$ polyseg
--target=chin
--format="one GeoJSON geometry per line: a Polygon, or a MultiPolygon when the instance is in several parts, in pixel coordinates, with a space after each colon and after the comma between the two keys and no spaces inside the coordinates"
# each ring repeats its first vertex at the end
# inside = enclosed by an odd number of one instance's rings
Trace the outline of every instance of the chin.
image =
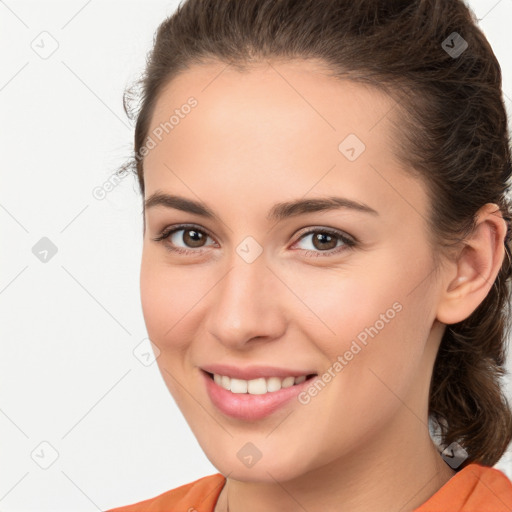
{"type": "Polygon", "coordinates": [[[238,481],[247,482],[269,483],[275,484],[276,480],[280,482],[288,481],[299,477],[308,471],[306,467],[299,463],[299,454],[297,454],[297,460],[292,461],[280,456],[277,452],[272,455],[267,457],[263,454],[261,458],[251,466],[246,466],[241,462],[237,456],[228,458],[223,455],[207,457],[217,470],[225,476],[238,481]]]}

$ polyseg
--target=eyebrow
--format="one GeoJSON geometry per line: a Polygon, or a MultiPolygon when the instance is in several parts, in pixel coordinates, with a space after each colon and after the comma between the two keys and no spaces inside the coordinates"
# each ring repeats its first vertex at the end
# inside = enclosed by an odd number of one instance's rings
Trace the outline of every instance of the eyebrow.
{"type": "MultiPolygon", "coordinates": [[[[378,212],[366,204],[345,198],[332,196],[324,198],[318,198],[302,199],[278,203],[273,206],[267,215],[267,221],[279,221],[288,218],[304,214],[325,211],[340,209],[348,209],[379,216],[378,212]]],[[[207,218],[212,219],[216,217],[213,211],[202,202],[189,199],[184,197],[162,193],[157,191],[150,196],[144,203],[145,210],[160,206],[175,209],[207,218]]]]}

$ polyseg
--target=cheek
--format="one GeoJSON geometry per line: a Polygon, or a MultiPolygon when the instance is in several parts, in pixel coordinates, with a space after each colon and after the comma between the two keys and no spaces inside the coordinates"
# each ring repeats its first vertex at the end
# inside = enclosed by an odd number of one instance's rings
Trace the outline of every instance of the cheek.
{"type": "Polygon", "coordinates": [[[189,308],[184,300],[180,281],[183,277],[183,272],[172,270],[152,255],[150,251],[143,250],[140,274],[140,292],[142,310],[147,332],[150,339],[158,348],[160,352],[156,361],[163,379],[168,389],[179,407],[183,408],[187,403],[179,383],[184,380],[183,358],[175,355],[180,354],[185,354],[187,336],[182,330],[186,322],[179,322],[189,308]]]}
{"type": "Polygon", "coordinates": [[[430,332],[432,317],[432,298],[428,280],[424,280],[428,266],[428,258],[417,254],[415,259],[410,258],[399,261],[391,254],[362,267],[348,269],[345,275],[316,276],[314,280],[315,286],[307,289],[304,281],[302,292],[307,293],[305,300],[321,321],[323,335],[319,334],[319,322],[302,322],[303,329],[308,331],[308,337],[326,357],[326,370],[343,377],[334,379],[334,386],[347,401],[348,411],[358,404],[371,404],[378,407],[384,406],[386,397],[394,398],[386,385],[397,392],[404,391],[415,378],[415,372],[421,363],[425,346],[430,332]],[[344,395],[350,389],[350,396],[344,395]],[[384,399],[383,405],[378,402],[384,399]]]}
{"type": "Polygon", "coordinates": [[[355,306],[341,315],[338,324],[340,335],[335,349],[325,347],[332,365],[339,363],[330,370],[335,374],[331,398],[339,405],[338,410],[342,416],[344,411],[357,411],[358,418],[374,418],[374,425],[369,424],[364,428],[373,429],[381,421],[391,416],[401,404],[399,397],[406,397],[414,387],[416,380],[423,377],[422,365],[424,353],[430,330],[428,312],[424,311],[426,296],[409,296],[396,288],[385,297],[374,296],[371,302],[367,302],[362,309],[355,306]]]}
{"type": "Polygon", "coordinates": [[[367,272],[368,267],[335,272],[317,272],[304,278],[302,282],[295,280],[294,291],[310,309],[306,313],[307,321],[303,322],[303,327],[309,331],[309,339],[314,340],[321,345],[322,352],[330,354],[332,359],[349,348],[352,340],[359,339],[362,343],[374,333],[389,330],[389,325],[398,314],[398,310],[402,309],[403,295],[399,289],[400,285],[390,272],[367,272]]]}
{"type": "Polygon", "coordinates": [[[162,321],[164,317],[163,312],[168,308],[167,299],[163,292],[164,287],[158,279],[158,273],[155,268],[155,264],[151,260],[145,249],[142,256],[140,276],[140,295],[143,314],[147,330],[150,338],[155,342],[161,338],[157,334],[162,332],[164,328],[162,321]]]}
{"type": "Polygon", "coordinates": [[[140,275],[140,284],[141,304],[147,331],[150,338],[160,349],[163,357],[172,352],[181,351],[185,352],[195,335],[195,331],[201,322],[201,318],[208,303],[208,291],[213,285],[212,280],[207,278],[211,270],[206,269],[200,270],[191,265],[172,265],[167,262],[165,257],[150,248],[144,248],[142,256],[140,275]]]}
{"type": "Polygon", "coordinates": [[[152,255],[150,250],[144,249],[142,257],[140,276],[140,284],[141,304],[144,318],[149,337],[163,351],[168,345],[168,340],[172,339],[178,321],[185,313],[183,309],[183,298],[179,296],[183,294],[180,282],[180,273],[172,270],[152,255]]]}

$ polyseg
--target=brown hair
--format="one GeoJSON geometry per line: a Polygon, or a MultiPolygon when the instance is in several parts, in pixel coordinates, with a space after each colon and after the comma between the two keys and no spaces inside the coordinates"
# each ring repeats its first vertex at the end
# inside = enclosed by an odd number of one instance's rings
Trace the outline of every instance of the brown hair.
{"type": "Polygon", "coordinates": [[[485,203],[496,203],[507,223],[506,256],[495,282],[485,299],[466,320],[446,327],[434,366],[429,399],[429,419],[434,422],[444,446],[457,441],[469,454],[464,466],[471,462],[492,466],[501,458],[512,438],[512,413],[499,381],[505,374],[505,350],[510,320],[511,230],[511,208],[507,194],[512,169],[506,111],[502,99],[500,66],[472,11],[460,0],[405,0],[390,2],[374,0],[186,0],[159,26],[144,74],[135,86],[141,88],[138,108],[131,109],[134,89],[125,91],[125,112],[136,121],[133,157],[121,170],[134,170],[144,196],[143,158],[140,153],[148,136],[149,124],[158,95],[173,77],[193,65],[213,61],[223,62],[242,70],[266,59],[312,59],[323,62],[332,75],[369,84],[387,93],[396,103],[397,116],[388,116],[395,132],[394,155],[426,184],[431,206],[429,221],[432,238],[437,244],[434,254],[463,241],[475,226],[475,214],[485,203]],[[464,49],[461,54],[450,53],[450,48],[464,49]]]}

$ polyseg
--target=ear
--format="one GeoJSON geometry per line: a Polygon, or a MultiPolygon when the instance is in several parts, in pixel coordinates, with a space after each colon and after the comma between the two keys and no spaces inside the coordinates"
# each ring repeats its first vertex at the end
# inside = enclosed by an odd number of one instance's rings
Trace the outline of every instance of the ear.
{"type": "Polygon", "coordinates": [[[477,214],[475,231],[463,243],[463,247],[447,269],[437,309],[437,319],[444,324],[453,324],[468,318],[485,298],[490,290],[502,265],[505,254],[504,242],[507,230],[507,225],[498,206],[493,203],[486,203],[477,214]]]}

